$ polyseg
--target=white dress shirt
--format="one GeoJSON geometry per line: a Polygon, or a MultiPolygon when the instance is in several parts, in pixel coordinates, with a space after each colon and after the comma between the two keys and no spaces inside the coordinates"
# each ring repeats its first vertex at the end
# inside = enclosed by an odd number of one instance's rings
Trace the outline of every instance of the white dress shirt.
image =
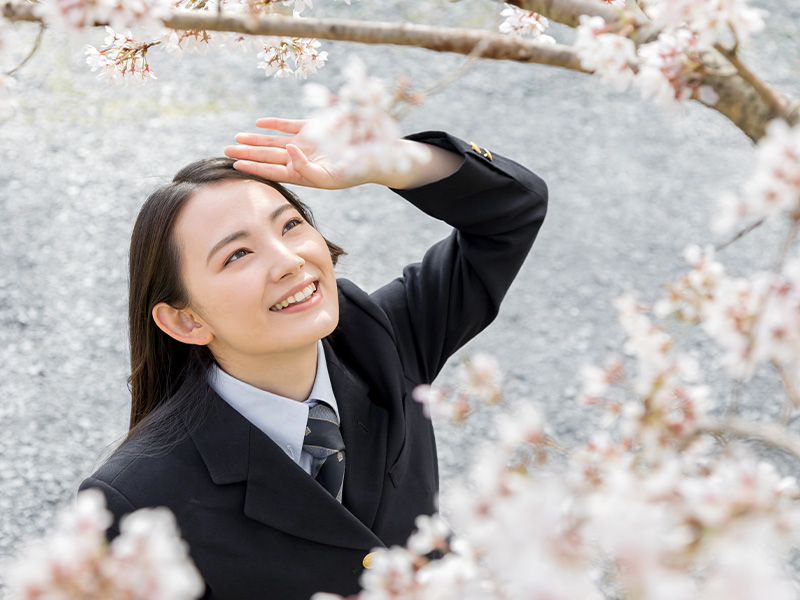
{"type": "Polygon", "coordinates": [[[303,442],[310,408],[322,401],[330,405],[339,420],[338,408],[331,384],[324,353],[322,342],[318,340],[317,351],[317,369],[313,386],[308,399],[302,402],[297,401],[257,388],[231,376],[216,365],[209,371],[208,382],[220,397],[269,437],[296,463],[308,473],[312,473],[312,466],[316,470],[323,459],[316,459],[303,450],[303,442]]]}

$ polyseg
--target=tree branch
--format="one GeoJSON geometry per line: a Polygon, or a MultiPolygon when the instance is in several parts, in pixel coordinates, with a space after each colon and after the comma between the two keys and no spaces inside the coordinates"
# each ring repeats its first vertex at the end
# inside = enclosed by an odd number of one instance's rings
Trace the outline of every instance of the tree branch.
{"type": "Polygon", "coordinates": [[[741,438],[755,438],[768,445],[788,453],[800,461],[800,442],[793,436],[788,433],[785,428],[774,424],[762,425],[761,426],[739,419],[730,419],[721,423],[704,423],[697,426],[694,433],[699,434],[705,433],[713,435],[730,435],[741,438]]]}
{"type": "Polygon", "coordinates": [[[713,47],[731,63],[738,73],[740,77],[750,84],[777,115],[782,115],[785,111],[787,107],[787,102],[777,94],[777,92],[762,80],[755,75],[741,60],[736,50],[729,50],[718,43],[713,47]]]}
{"type": "Polygon", "coordinates": [[[619,22],[621,14],[619,10],[596,0],[505,0],[510,4],[517,6],[522,9],[538,13],[551,20],[573,28],[577,27],[580,23],[579,19],[581,15],[600,16],[609,24],[619,22]]]}
{"type": "MultiPolygon", "coordinates": [[[[575,51],[568,46],[556,44],[543,44],[507,35],[477,30],[435,27],[403,23],[375,22],[335,19],[299,19],[277,15],[263,18],[255,18],[243,15],[230,15],[189,10],[173,10],[161,19],[166,27],[179,30],[227,31],[250,35],[304,37],[372,44],[388,44],[418,47],[434,51],[472,55],[476,49],[478,58],[534,63],[587,72],[581,65],[575,51]]],[[[3,6],[3,15],[10,20],[40,20],[33,13],[31,5],[14,0],[6,0],[3,6]]]]}
{"type": "Polygon", "coordinates": [[[10,70],[6,72],[6,75],[11,76],[25,65],[34,55],[40,47],[45,29],[44,23],[40,23],[40,28],[34,43],[31,49],[28,54],[24,57],[22,61],[10,70]]]}

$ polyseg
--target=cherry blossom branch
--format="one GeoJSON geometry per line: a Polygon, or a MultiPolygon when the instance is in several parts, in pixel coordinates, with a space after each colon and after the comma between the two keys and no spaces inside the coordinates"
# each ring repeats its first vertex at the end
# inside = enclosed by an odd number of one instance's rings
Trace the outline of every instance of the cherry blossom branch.
{"type": "Polygon", "coordinates": [[[576,29],[580,23],[580,16],[582,15],[602,17],[606,23],[612,25],[617,24],[632,27],[627,35],[637,44],[647,43],[657,38],[659,31],[649,21],[639,16],[633,16],[611,6],[595,0],[506,0],[507,2],[520,8],[538,13],[551,20],[576,29]]]}
{"type": "Polygon", "coordinates": [[[758,425],[740,419],[736,418],[717,423],[708,422],[699,424],[694,430],[691,438],[704,433],[716,436],[730,435],[741,438],[755,438],[770,446],[790,454],[800,461],[800,444],[795,437],[789,434],[784,427],[774,424],[758,425]]]}
{"type": "MultiPolygon", "coordinates": [[[[165,26],[177,30],[227,31],[250,35],[283,36],[326,39],[371,44],[388,44],[419,47],[435,51],[471,55],[478,45],[483,45],[479,58],[542,64],[582,72],[589,72],[582,67],[575,51],[568,46],[556,44],[546,45],[512,36],[476,30],[438,27],[388,22],[367,22],[339,19],[290,18],[277,15],[258,19],[243,15],[227,15],[188,10],[173,10],[161,19],[165,26]]],[[[39,21],[31,7],[16,0],[7,0],[3,5],[3,15],[11,21],[20,20],[39,21]]]]}
{"type": "Polygon", "coordinates": [[[34,55],[40,47],[45,29],[44,23],[41,23],[39,31],[32,47],[28,54],[24,58],[20,63],[10,70],[6,72],[6,75],[11,76],[25,65],[34,55]]]}
{"type": "Polygon", "coordinates": [[[770,86],[754,74],[741,60],[736,49],[730,49],[726,48],[718,42],[714,47],[719,53],[723,55],[736,70],[740,77],[753,87],[753,88],[772,109],[777,116],[783,115],[788,105],[786,101],[770,86]]]}
{"type": "Polygon", "coordinates": [[[608,23],[614,23],[620,20],[620,11],[610,6],[596,0],[507,0],[507,3],[517,6],[522,9],[538,13],[553,21],[575,28],[580,24],[579,19],[581,15],[600,16],[608,23]]]}
{"type": "Polygon", "coordinates": [[[715,246],[715,251],[719,251],[731,245],[743,237],[759,227],[765,222],[766,218],[761,218],[747,227],[743,229],[727,241],[715,246]]]}

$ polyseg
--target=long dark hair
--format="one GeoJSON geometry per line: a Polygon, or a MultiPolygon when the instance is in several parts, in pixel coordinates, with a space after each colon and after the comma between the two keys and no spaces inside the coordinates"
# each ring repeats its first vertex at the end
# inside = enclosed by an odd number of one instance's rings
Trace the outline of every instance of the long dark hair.
{"type": "MultiPolygon", "coordinates": [[[[181,259],[179,247],[174,238],[174,226],[180,212],[196,191],[204,186],[237,179],[258,181],[275,189],[314,227],[313,217],[309,209],[293,194],[278,183],[233,169],[233,159],[223,158],[210,158],[191,163],[179,171],[170,183],[153,191],[141,208],[132,232],[129,260],[129,322],[131,373],[128,382],[132,400],[129,431],[126,440],[146,427],[163,442],[173,438],[175,434],[197,426],[207,415],[213,395],[206,379],[209,369],[216,363],[208,347],[181,343],[161,331],[152,319],[152,309],[162,301],[178,309],[188,306],[189,297],[181,276],[181,259]]],[[[334,265],[344,251],[338,246],[326,240],[334,265]]]]}

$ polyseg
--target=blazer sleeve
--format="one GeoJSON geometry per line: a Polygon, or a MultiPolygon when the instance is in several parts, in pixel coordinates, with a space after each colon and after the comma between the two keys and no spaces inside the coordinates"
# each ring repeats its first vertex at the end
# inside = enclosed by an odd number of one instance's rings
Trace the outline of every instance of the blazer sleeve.
{"type": "Polygon", "coordinates": [[[523,263],[544,220],[547,203],[547,187],[539,177],[524,167],[500,155],[442,132],[424,132],[407,138],[441,147],[462,155],[464,159],[459,171],[444,179],[415,189],[394,191],[424,212],[453,226],[452,234],[429,249],[421,262],[407,266],[400,277],[375,291],[371,296],[387,315],[392,325],[406,376],[415,384],[432,382],[450,356],[491,322],[497,314],[501,302],[523,263]]]}

